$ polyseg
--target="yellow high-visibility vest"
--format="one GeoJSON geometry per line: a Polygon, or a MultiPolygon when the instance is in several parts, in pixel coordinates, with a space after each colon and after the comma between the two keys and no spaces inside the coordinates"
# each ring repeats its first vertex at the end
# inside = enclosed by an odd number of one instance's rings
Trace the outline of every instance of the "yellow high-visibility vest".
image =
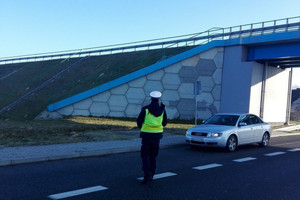
{"type": "Polygon", "coordinates": [[[162,124],[164,112],[160,115],[161,116],[156,117],[152,114],[150,113],[148,109],[145,109],[146,112],[144,122],[141,129],[142,132],[156,133],[160,133],[163,132],[163,128],[162,124]]]}

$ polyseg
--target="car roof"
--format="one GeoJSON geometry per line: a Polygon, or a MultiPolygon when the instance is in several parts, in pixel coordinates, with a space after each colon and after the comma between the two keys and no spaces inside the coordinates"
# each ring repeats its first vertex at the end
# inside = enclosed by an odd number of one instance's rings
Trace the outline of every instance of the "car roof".
{"type": "Polygon", "coordinates": [[[249,114],[247,113],[218,113],[214,115],[235,115],[240,116],[245,114],[249,114]]]}
{"type": "Polygon", "coordinates": [[[236,116],[249,115],[253,115],[259,117],[257,115],[249,113],[218,113],[214,115],[229,115],[236,116]]]}

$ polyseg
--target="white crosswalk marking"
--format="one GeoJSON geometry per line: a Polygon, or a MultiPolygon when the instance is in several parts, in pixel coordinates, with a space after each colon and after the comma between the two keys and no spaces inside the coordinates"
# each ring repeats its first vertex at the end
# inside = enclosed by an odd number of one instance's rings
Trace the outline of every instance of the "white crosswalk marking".
{"type": "MultiPolygon", "coordinates": [[[[57,194],[49,195],[48,198],[55,200],[67,198],[85,194],[99,191],[108,189],[108,188],[101,186],[95,186],[93,187],[92,187],[76,190],[57,194]]],[[[194,167],[193,168],[193,169],[200,170],[204,170],[219,167],[224,166],[221,164],[214,163],[210,164],[200,166],[194,167]]],[[[177,175],[176,173],[170,172],[164,172],[166,173],[155,174],[153,178],[154,179],[159,179],[177,175]]],[[[241,158],[233,160],[231,161],[240,163],[242,162],[245,162],[255,160],[258,158],[250,157],[244,157],[246,158],[241,158]]],[[[285,152],[278,151],[278,152],[269,153],[267,154],[263,154],[266,156],[275,156],[285,154],[287,153],[285,152]]],[[[289,152],[295,152],[300,151],[300,148],[296,148],[287,150],[289,152]]],[[[143,180],[143,177],[139,177],[138,180],[143,180]]]]}
{"type": "Polygon", "coordinates": [[[203,170],[213,168],[223,166],[220,164],[213,163],[215,164],[210,164],[201,166],[193,167],[193,169],[199,170],[203,170]]]}
{"type": "Polygon", "coordinates": [[[108,189],[108,188],[101,186],[93,186],[95,187],[91,187],[77,190],[61,193],[57,194],[55,194],[48,196],[49,198],[54,200],[67,198],[70,197],[76,196],[89,193],[95,192],[108,189]]]}
{"type": "MultiPolygon", "coordinates": [[[[176,173],[168,172],[164,172],[166,173],[156,174],[155,174],[153,178],[155,181],[155,179],[159,179],[168,177],[178,175],[176,173]]],[[[138,177],[140,178],[136,178],[139,180],[143,180],[143,177],[138,177]]]]}
{"type": "Polygon", "coordinates": [[[288,150],[290,152],[295,152],[300,151],[300,148],[297,148],[288,150]]]}
{"type": "Polygon", "coordinates": [[[287,152],[273,152],[275,153],[263,154],[266,156],[275,156],[284,154],[287,152]]]}
{"type": "Polygon", "coordinates": [[[254,160],[256,160],[256,158],[252,157],[247,157],[245,158],[244,158],[233,160],[235,162],[244,162],[254,160]]]}

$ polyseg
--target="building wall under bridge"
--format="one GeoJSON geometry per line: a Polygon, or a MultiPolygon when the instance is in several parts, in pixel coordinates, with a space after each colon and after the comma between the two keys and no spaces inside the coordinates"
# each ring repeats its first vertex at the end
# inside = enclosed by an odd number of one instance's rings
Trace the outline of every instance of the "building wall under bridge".
{"type": "Polygon", "coordinates": [[[262,116],[265,121],[270,122],[277,123],[286,122],[287,112],[288,106],[290,105],[288,101],[291,101],[288,99],[289,85],[289,78],[290,70],[286,69],[286,70],[282,69],[268,66],[266,71],[267,77],[266,83],[265,86],[265,93],[263,109],[263,116],[262,116]]]}
{"type": "Polygon", "coordinates": [[[222,90],[220,112],[247,112],[255,114],[263,118],[265,122],[282,123],[286,122],[288,101],[289,81],[289,75],[290,71],[261,64],[254,61],[247,62],[247,48],[242,46],[231,46],[224,49],[224,58],[222,90]]]}

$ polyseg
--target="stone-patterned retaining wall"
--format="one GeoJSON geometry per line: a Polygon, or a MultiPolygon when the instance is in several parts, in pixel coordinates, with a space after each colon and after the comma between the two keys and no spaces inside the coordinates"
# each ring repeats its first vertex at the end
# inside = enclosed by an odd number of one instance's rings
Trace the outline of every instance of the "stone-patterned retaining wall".
{"type": "MultiPolygon", "coordinates": [[[[99,116],[122,117],[137,117],[142,107],[150,103],[149,93],[154,90],[162,91],[162,95],[161,101],[166,105],[166,109],[169,119],[177,118],[184,119],[192,119],[195,115],[195,105],[194,84],[197,80],[201,82],[201,94],[196,96],[197,102],[198,118],[205,119],[218,112],[220,108],[220,103],[222,80],[223,56],[224,50],[221,46],[220,48],[214,48],[202,53],[154,72],[145,76],[140,77],[134,80],[111,89],[87,99],[60,109],[51,114],[53,116],[62,116],[60,115],[74,116],[78,115],[85,116],[99,116]]],[[[41,116],[49,115],[49,113],[42,113],[41,116]]]]}

